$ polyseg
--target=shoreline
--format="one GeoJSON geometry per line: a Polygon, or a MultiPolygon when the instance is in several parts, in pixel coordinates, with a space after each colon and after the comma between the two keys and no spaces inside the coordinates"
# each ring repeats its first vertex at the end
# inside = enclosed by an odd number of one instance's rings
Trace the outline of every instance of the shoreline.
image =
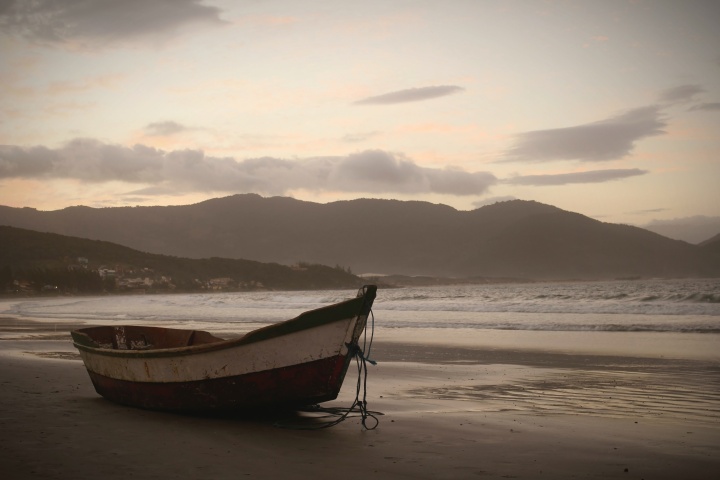
{"type": "MultiPolygon", "coordinates": [[[[720,333],[615,331],[514,330],[493,330],[462,328],[429,328],[425,327],[395,328],[378,325],[375,329],[375,344],[413,344],[455,348],[459,351],[480,350],[490,354],[499,351],[515,351],[596,357],[625,357],[673,360],[679,361],[692,360],[720,363],[720,350],[716,349],[720,341],[720,333]]],[[[34,333],[37,339],[52,333],[67,332],[74,329],[92,326],[115,324],[123,321],[113,318],[108,320],[30,317],[20,318],[0,313],[0,338],[7,338],[14,330],[16,335],[34,333]]],[[[145,325],[187,329],[204,330],[226,339],[236,338],[266,323],[237,323],[190,321],[170,321],[162,319],[141,321],[145,325]]],[[[497,316],[518,314],[493,313],[497,316]]],[[[521,315],[539,315],[526,313],[521,315]]],[[[126,324],[137,324],[132,321],[126,324]]]]}
{"type": "Polygon", "coordinates": [[[666,276],[576,277],[562,278],[546,277],[529,278],[519,277],[442,277],[429,275],[379,274],[359,274],[358,278],[368,282],[361,282],[356,286],[339,286],[335,288],[234,288],[212,290],[206,289],[189,290],[175,289],[147,289],[94,292],[40,292],[34,291],[0,292],[0,301],[45,298],[115,297],[120,296],[189,295],[200,294],[205,295],[235,293],[274,292],[292,292],[307,291],[311,292],[330,291],[345,291],[371,284],[383,289],[397,289],[422,287],[477,286],[583,283],[633,282],[692,280],[713,280],[720,279],[718,275],[703,275],[688,276],[684,275],[666,276]],[[383,278],[394,280],[401,283],[384,283],[383,278]]]}
{"type": "MultiPolygon", "coordinates": [[[[374,342],[372,355],[379,365],[370,368],[368,380],[368,409],[383,412],[377,430],[363,430],[356,417],[332,428],[318,431],[303,431],[273,427],[278,418],[259,415],[200,417],[141,410],[114,404],[96,394],[67,332],[83,322],[36,322],[0,317],[0,407],[5,414],[0,415],[0,461],[11,478],[128,478],[219,478],[256,477],[325,478],[334,468],[350,479],[372,476],[380,478],[585,478],[706,479],[720,469],[720,366],[712,361],[593,355],[421,343],[374,342]]],[[[323,406],[348,407],[354,396],[355,373],[352,367],[339,398],[323,406]]]]}

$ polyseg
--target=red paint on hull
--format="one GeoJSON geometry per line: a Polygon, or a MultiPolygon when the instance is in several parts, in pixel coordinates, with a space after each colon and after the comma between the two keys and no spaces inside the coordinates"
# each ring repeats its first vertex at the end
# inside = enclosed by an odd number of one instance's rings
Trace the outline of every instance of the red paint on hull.
{"type": "Polygon", "coordinates": [[[242,375],[188,382],[167,383],[133,382],[111,378],[88,371],[97,392],[104,397],[118,403],[149,409],[184,412],[216,410],[240,410],[250,408],[289,407],[313,404],[334,399],[338,396],[351,357],[343,356],[336,356],[324,359],[297,365],[242,375]]]}

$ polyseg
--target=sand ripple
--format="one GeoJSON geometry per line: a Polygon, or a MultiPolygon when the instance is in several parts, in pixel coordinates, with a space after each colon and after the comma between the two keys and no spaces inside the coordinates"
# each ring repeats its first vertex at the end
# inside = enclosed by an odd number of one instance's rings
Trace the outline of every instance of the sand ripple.
{"type": "Polygon", "coordinates": [[[676,372],[668,373],[648,372],[587,370],[573,369],[541,376],[522,379],[505,384],[459,385],[412,389],[406,393],[412,397],[467,401],[473,403],[473,410],[490,411],[514,411],[518,413],[553,415],[587,415],[618,418],[656,418],[720,424],[720,376],[716,371],[700,372],[676,372]]]}

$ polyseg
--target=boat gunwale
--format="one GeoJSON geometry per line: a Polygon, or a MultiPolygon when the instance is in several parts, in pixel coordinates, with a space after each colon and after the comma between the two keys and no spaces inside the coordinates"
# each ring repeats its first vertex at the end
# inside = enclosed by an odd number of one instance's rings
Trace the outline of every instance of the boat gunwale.
{"type": "MultiPolygon", "coordinates": [[[[113,329],[115,326],[89,327],[72,331],[73,342],[75,347],[82,352],[98,355],[131,358],[169,357],[191,355],[238,347],[272,339],[289,334],[359,317],[367,314],[375,297],[375,286],[365,286],[363,295],[337,303],[304,312],[294,318],[253,330],[238,338],[222,340],[216,342],[178,347],[147,349],[115,349],[91,346],[96,343],[86,331],[93,329],[113,329]]],[[[116,326],[173,330],[193,331],[191,329],[175,329],[163,327],[155,327],[127,325],[116,326]]]]}

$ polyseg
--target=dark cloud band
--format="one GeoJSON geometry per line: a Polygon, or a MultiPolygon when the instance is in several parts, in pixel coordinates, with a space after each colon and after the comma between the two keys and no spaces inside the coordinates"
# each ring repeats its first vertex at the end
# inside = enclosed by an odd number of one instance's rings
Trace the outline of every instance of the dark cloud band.
{"type": "Polygon", "coordinates": [[[643,138],[665,134],[663,128],[667,125],[658,106],[651,106],[634,109],[606,120],[571,127],[525,132],[516,136],[514,145],[507,152],[503,161],[524,161],[539,162],[560,160],[605,161],[621,158],[631,153],[637,141],[643,138]]]}
{"type": "Polygon", "coordinates": [[[0,28],[19,35],[34,41],[58,44],[70,42],[78,42],[93,46],[111,44],[138,37],[159,36],[170,34],[180,27],[193,24],[225,24],[219,17],[220,10],[215,7],[202,4],[200,0],[119,0],[64,0],[60,2],[51,0],[9,0],[0,10],[0,28]]]}
{"type": "Polygon", "coordinates": [[[407,89],[370,97],[354,102],[357,105],[383,105],[412,102],[427,100],[445,96],[465,91],[463,88],[458,86],[445,85],[443,86],[433,86],[407,89]]]}
{"type": "Polygon", "coordinates": [[[688,109],[691,111],[720,111],[720,102],[707,102],[705,103],[701,103],[693,106],[688,109]]]}
{"type": "Polygon", "coordinates": [[[161,122],[154,122],[149,124],[145,126],[144,130],[146,135],[151,136],[167,136],[182,132],[189,129],[185,126],[173,121],[165,121],[161,122]]]}
{"type": "Polygon", "coordinates": [[[679,86],[673,87],[661,92],[659,99],[661,102],[676,103],[680,103],[690,101],[697,95],[701,94],[706,91],[701,85],[680,85],[679,86]]]}
{"type": "Polygon", "coordinates": [[[486,172],[469,172],[453,169],[423,168],[404,156],[379,150],[369,150],[345,156],[317,157],[300,160],[288,160],[269,157],[241,160],[207,156],[200,150],[179,150],[167,152],[142,145],[127,147],[107,144],[91,139],[75,139],[61,148],[0,146],[0,178],[66,178],[95,183],[114,181],[154,185],[155,190],[142,190],[145,194],[171,190],[177,192],[213,191],[232,192],[252,192],[279,195],[295,189],[379,193],[430,193],[454,195],[481,195],[497,182],[496,176],[486,172]]]}
{"type": "Polygon", "coordinates": [[[605,170],[599,170],[561,174],[515,176],[502,182],[517,185],[546,186],[554,186],[570,184],[601,183],[650,173],[648,171],[639,169],[607,169],[605,170]]]}

